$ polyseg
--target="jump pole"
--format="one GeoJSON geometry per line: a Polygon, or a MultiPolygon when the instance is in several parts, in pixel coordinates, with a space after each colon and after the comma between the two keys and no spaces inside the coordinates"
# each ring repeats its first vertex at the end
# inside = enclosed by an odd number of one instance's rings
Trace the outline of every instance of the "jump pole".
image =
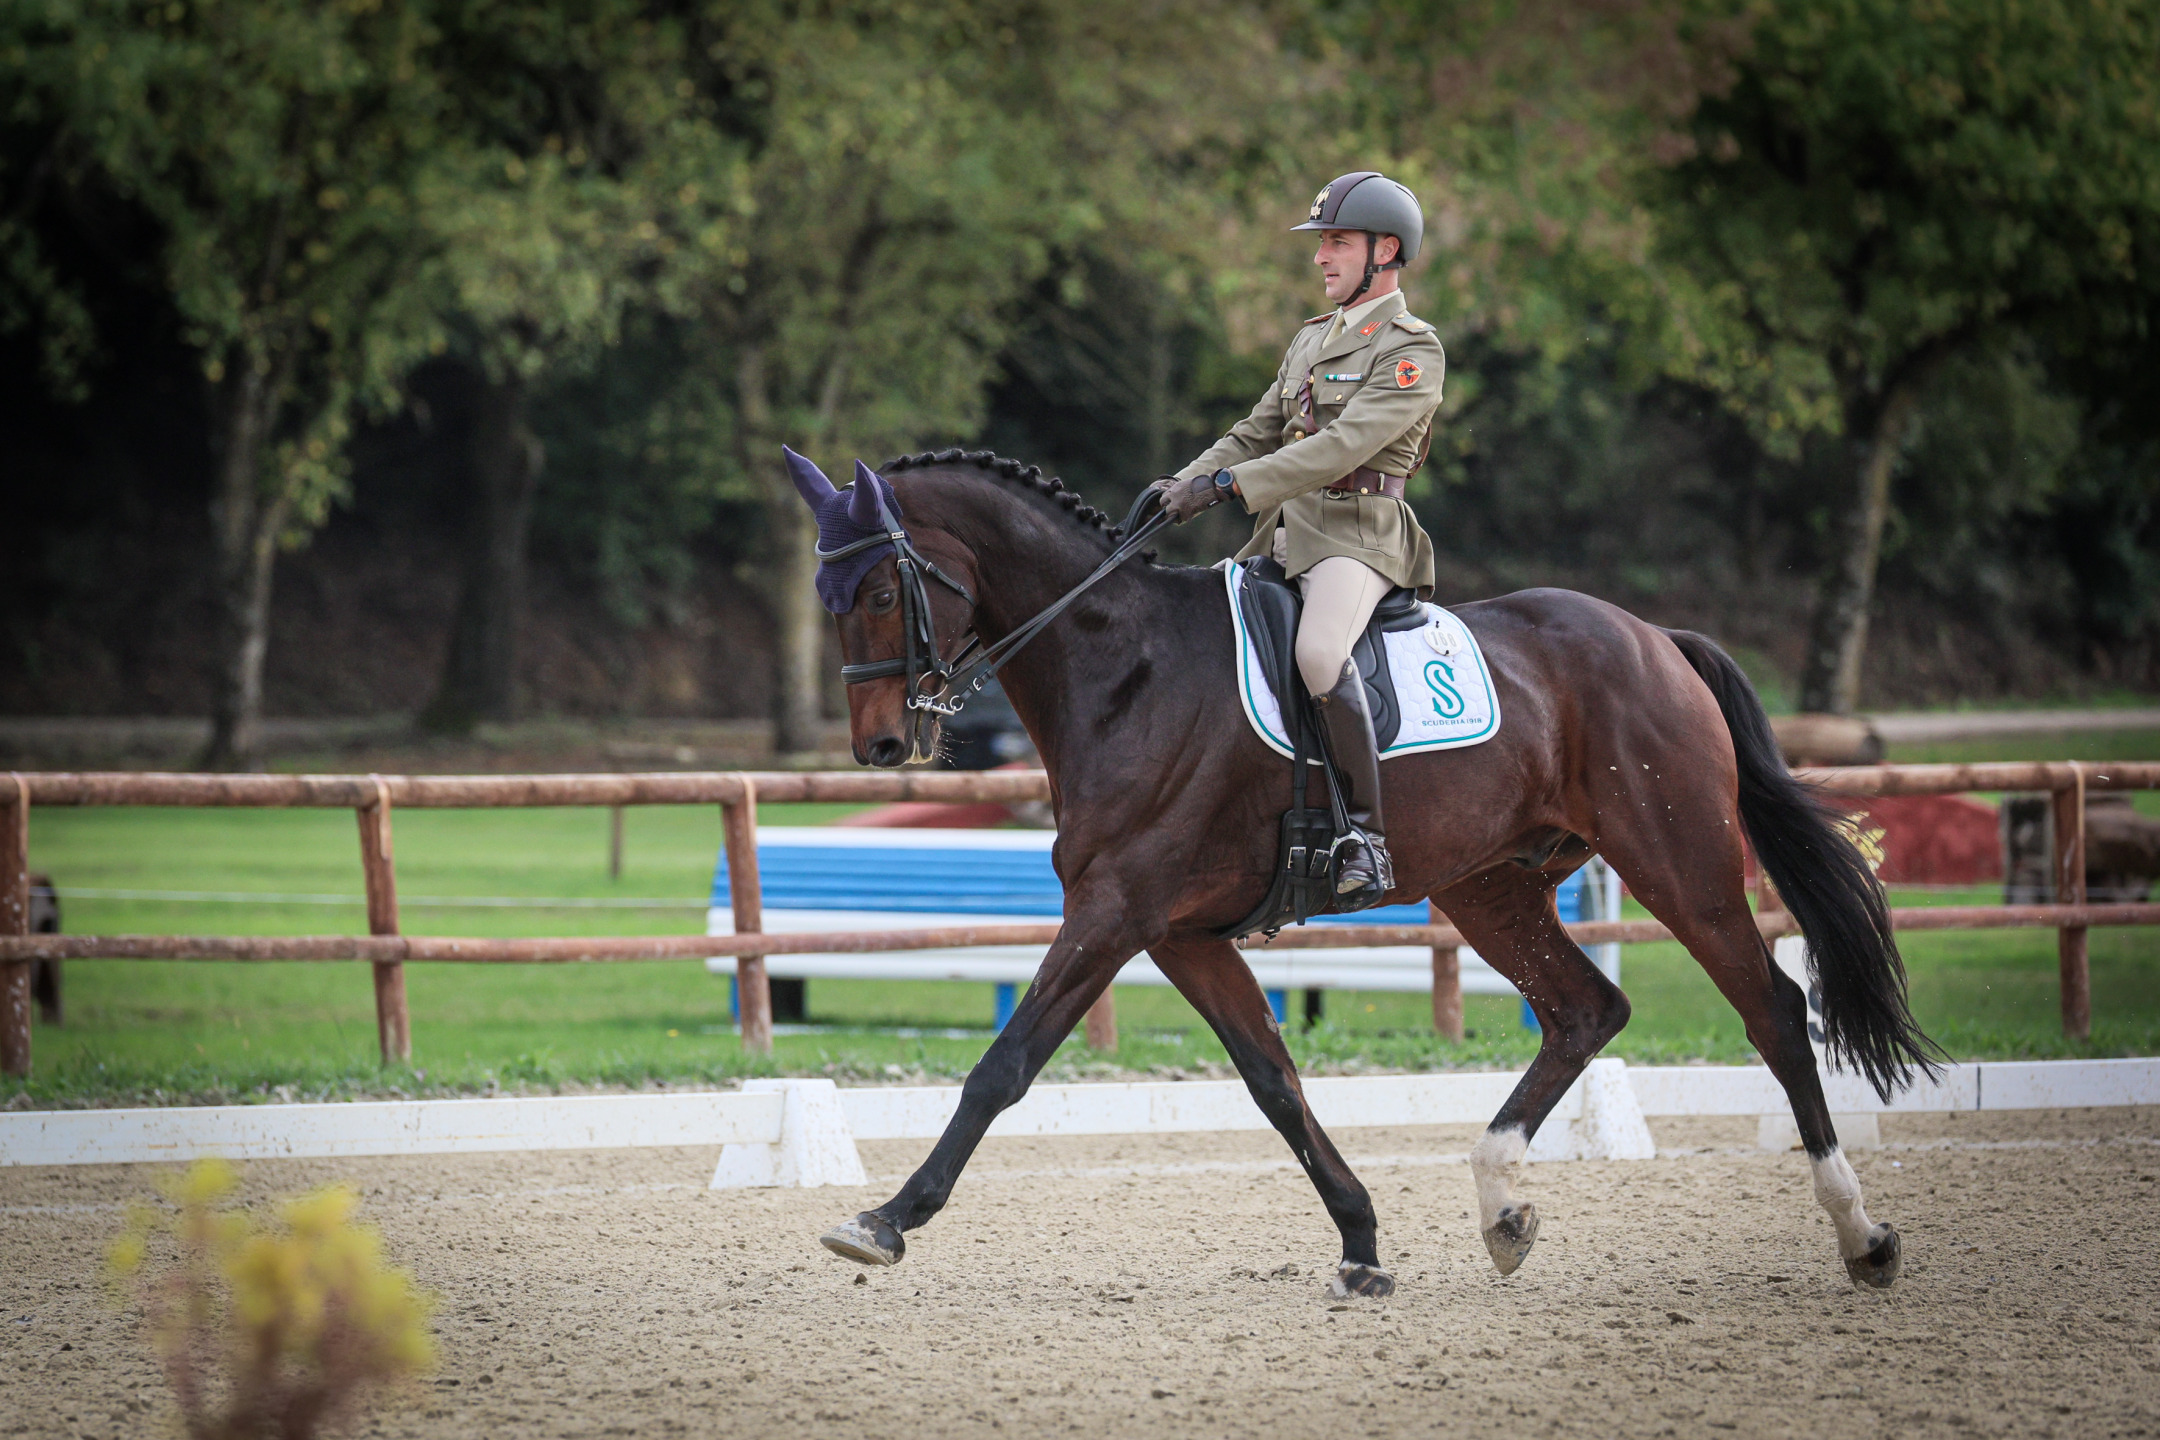
{"type": "MultiPolygon", "coordinates": [[[[29,791],[23,776],[11,771],[0,784],[0,935],[26,936],[29,932],[28,825],[29,791]]],[[[32,960],[0,962],[0,1073],[27,1078],[32,1068],[31,1010],[32,960]]]]}
{"type": "Polygon", "coordinates": [[[1114,1052],[1118,1047],[1117,1021],[1113,987],[1106,986],[1101,996],[1090,1006],[1085,1017],[1085,1036],[1088,1047],[1097,1051],[1114,1052]]]}
{"type": "MultiPolygon", "coordinates": [[[[397,936],[400,932],[392,836],[392,805],[387,785],[379,775],[370,777],[374,790],[373,803],[356,808],[370,936],[397,936]]],[[[375,961],[372,966],[381,1063],[407,1063],[411,1057],[411,1026],[402,961],[375,961]]]]}
{"type": "MultiPolygon", "coordinates": [[[[1460,976],[1460,948],[1454,945],[1437,945],[1432,948],[1432,982],[1431,999],[1434,1030],[1441,1037],[1452,1042],[1461,1042],[1464,1037],[1464,1018],[1460,976]]],[[[1438,906],[1428,901],[1428,921],[1435,926],[1447,923],[1438,906]]]]}
{"type": "MultiPolygon", "coordinates": [[[[748,774],[742,776],[740,798],[722,803],[734,931],[737,936],[762,933],[761,887],[757,850],[757,784],[748,774]]],[[[741,954],[736,959],[736,979],[742,1048],[746,1053],[769,1054],[772,1047],[772,1019],[769,981],[763,954],[741,954]]]]}
{"type": "MultiPolygon", "coordinates": [[[[2085,775],[2082,763],[2068,763],[2068,783],[2057,787],[2051,795],[2055,867],[2055,903],[2081,905],[2087,902],[2085,850],[2085,775]]],[[[2082,926],[2065,926],[2058,931],[2060,1001],[2063,1031],[2067,1038],[2083,1042],[2090,1038],[2091,1018],[2088,930],[2082,926]]]]}

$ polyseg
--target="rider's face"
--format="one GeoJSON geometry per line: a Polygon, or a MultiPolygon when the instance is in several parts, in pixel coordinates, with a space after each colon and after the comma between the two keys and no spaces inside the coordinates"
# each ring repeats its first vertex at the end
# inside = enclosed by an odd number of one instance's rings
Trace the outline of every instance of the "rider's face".
{"type": "MultiPolygon", "coordinates": [[[[1366,232],[1346,229],[1323,230],[1312,262],[1322,271],[1325,292],[1330,302],[1340,305],[1349,300],[1362,282],[1366,257],[1366,232]]],[[[1401,244],[1394,236],[1380,236],[1373,252],[1373,263],[1384,264],[1393,259],[1401,244]]]]}

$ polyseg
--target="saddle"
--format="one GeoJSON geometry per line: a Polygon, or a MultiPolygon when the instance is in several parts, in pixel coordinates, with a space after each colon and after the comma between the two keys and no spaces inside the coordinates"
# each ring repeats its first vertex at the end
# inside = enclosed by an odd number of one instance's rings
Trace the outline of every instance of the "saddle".
{"type": "MultiPolygon", "coordinates": [[[[1216,934],[1233,940],[1258,931],[1272,936],[1285,926],[1335,908],[1336,846],[1350,831],[1342,796],[1344,788],[1313,705],[1295,665],[1294,644],[1303,597],[1273,558],[1262,557],[1247,564],[1240,594],[1242,617],[1266,678],[1276,697],[1293,747],[1293,805],[1282,816],[1277,862],[1268,894],[1256,911],[1216,934]],[[1307,805],[1310,765],[1321,765],[1329,799],[1324,808],[1307,805]]],[[[1392,630],[1421,628],[1427,622],[1414,590],[1394,586],[1381,601],[1351,654],[1366,688],[1377,743],[1383,748],[1396,736],[1402,714],[1381,637],[1392,630]]]]}
{"type": "MultiPolygon", "coordinates": [[[[1241,595],[1242,617],[1259,658],[1261,669],[1283,709],[1295,741],[1297,727],[1310,720],[1308,705],[1288,703],[1306,693],[1294,660],[1294,642],[1302,607],[1302,594],[1272,558],[1262,557],[1246,564],[1241,595]]],[[[1427,623],[1424,610],[1413,589],[1393,586],[1381,600],[1351,653],[1365,685],[1377,744],[1383,750],[1396,739],[1402,713],[1381,637],[1388,632],[1418,629],[1427,623]]],[[[1306,747],[1317,752],[1317,741],[1306,747]]]]}

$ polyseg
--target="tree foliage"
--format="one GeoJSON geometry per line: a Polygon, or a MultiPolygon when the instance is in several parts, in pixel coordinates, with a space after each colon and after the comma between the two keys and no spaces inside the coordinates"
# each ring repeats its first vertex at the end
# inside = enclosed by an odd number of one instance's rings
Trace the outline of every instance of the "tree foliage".
{"type": "Polygon", "coordinates": [[[308,535],[344,491],[348,432],[405,403],[417,365],[456,362],[477,379],[500,464],[475,449],[472,557],[458,634],[504,636],[526,524],[630,626],[669,619],[701,563],[741,566],[773,607],[783,744],[816,743],[820,638],[807,528],[774,460],[783,440],[831,465],[984,435],[1070,470],[1110,509],[1246,408],[1315,290],[1291,224],[1326,177],[1381,167],[1426,198],[1427,246],[1405,283],[1451,347],[1449,396],[1432,463],[1412,493],[1439,541],[1498,583],[1581,565],[1649,595],[1676,569],[1742,585],[1794,566],[1822,573],[1812,701],[1850,699],[1878,562],[1899,585],[1978,612],[2040,611],[2116,644],[2154,625],[2154,439],[2133,398],[2150,365],[2160,146],[2153,0],[1339,0],[1303,6],[942,0],[653,4],[646,0],[351,0],[300,8],[253,0],[43,0],[0,10],[0,320],[36,347],[49,384],[79,398],[132,336],[114,324],[84,255],[158,299],[189,348],[212,452],[227,712],[246,714],[259,675],[272,556],[308,535]]]}

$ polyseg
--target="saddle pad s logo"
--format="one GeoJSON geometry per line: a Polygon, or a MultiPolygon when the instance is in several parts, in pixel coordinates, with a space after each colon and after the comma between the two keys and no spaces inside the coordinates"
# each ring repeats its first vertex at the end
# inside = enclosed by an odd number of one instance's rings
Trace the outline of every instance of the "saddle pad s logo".
{"type": "Polygon", "coordinates": [[[1432,708],[1437,715],[1444,719],[1453,719],[1462,715],[1466,707],[1462,696],[1456,687],[1454,666],[1443,660],[1435,660],[1424,666],[1424,675],[1432,696],[1432,708]]]}
{"type": "Polygon", "coordinates": [[[1407,389],[1415,385],[1421,377],[1421,368],[1413,361],[1406,358],[1397,362],[1395,369],[1395,376],[1398,387],[1407,389]]]}

